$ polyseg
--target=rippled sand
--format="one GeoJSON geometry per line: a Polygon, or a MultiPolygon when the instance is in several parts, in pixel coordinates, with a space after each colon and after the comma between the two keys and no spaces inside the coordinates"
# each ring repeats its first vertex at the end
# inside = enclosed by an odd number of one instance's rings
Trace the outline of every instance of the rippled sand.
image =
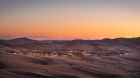
{"type": "Polygon", "coordinates": [[[135,57],[131,56],[110,56],[96,57],[98,56],[90,57],[67,57],[51,56],[41,57],[18,55],[2,53],[0,55],[0,78],[140,78],[140,57],[139,59],[136,55],[135,57]]]}

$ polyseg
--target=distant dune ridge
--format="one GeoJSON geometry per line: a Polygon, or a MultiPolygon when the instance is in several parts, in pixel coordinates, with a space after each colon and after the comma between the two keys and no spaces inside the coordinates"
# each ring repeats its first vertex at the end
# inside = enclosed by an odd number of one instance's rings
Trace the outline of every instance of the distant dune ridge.
{"type": "Polygon", "coordinates": [[[0,78],[140,78],[140,37],[136,38],[119,38],[113,39],[93,40],[35,40],[27,38],[19,38],[8,40],[4,40],[0,39],[0,78]],[[37,51],[38,53],[45,52],[49,52],[56,53],[58,52],[66,54],[64,53],[68,53],[67,54],[74,52],[79,52],[78,56],[73,56],[69,57],[65,56],[57,56],[53,55],[43,56],[40,55],[36,56],[31,55],[19,54],[23,51],[28,52],[33,51],[37,51]],[[80,53],[84,53],[85,52],[89,53],[87,52],[93,53],[93,55],[82,56],[80,53]],[[121,51],[125,51],[126,53],[127,54],[123,54],[115,55],[121,51]],[[95,55],[95,53],[99,53],[101,55],[95,55]],[[14,53],[16,52],[20,53],[18,54],[14,53]]]}
{"type": "Polygon", "coordinates": [[[90,51],[91,48],[94,50],[93,48],[99,46],[109,46],[114,45],[112,46],[120,45],[125,47],[125,46],[129,47],[133,47],[139,45],[140,45],[140,37],[136,38],[121,38],[111,39],[95,40],[41,40],[43,41],[34,40],[27,38],[19,38],[8,40],[2,40],[1,38],[0,42],[0,46],[12,47],[12,48],[16,47],[17,48],[36,49],[51,49],[52,47],[53,51],[55,48],[57,51],[63,49],[68,49],[66,50],[73,49],[87,49],[87,47],[90,51]],[[83,46],[85,48],[80,48],[83,46]]]}

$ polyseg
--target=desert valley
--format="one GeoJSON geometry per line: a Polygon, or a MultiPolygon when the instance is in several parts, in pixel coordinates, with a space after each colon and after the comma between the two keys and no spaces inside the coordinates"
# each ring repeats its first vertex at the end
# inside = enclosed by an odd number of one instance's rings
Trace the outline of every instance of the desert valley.
{"type": "Polygon", "coordinates": [[[140,76],[140,38],[118,38],[114,39],[92,40],[34,40],[27,38],[15,38],[17,39],[5,40],[0,39],[0,78],[139,78],[140,76]]]}

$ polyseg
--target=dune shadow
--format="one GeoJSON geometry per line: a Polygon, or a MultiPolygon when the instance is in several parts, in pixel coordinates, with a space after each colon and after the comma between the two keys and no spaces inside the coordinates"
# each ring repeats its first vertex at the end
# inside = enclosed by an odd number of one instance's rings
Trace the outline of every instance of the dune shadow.
{"type": "Polygon", "coordinates": [[[73,69],[79,71],[88,75],[93,76],[99,78],[122,78],[122,76],[120,75],[108,73],[103,73],[92,70],[87,69],[79,67],[75,67],[71,69],[73,69]]]}
{"type": "Polygon", "coordinates": [[[0,63],[0,69],[2,69],[6,68],[6,64],[5,64],[1,62],[0,63]]]}
{"type": "Polygon", "coordinates": [[[49,75],[38,73],[29,72],[21,71],[9,71],[16,74],[30,77],[37,78],[79,78],[77,76],[69,75],[49,75]]]}
{"type": "Polygon", "coordinates": [[[27,57],[25,58],[22,59],[22,60],[28,63],[38,64],[43,65],[47,65],[48,63],[49,62],[42,59],[40,59],[27,57]]]}
{"type": "Polygon", "coordinates": [[[41,74],[31,72],[19,71],[10,71],[10,72],[20,75],[31,77],[36,78],[57,78],[52,76],[41,74]]]}
{"type": "Polygon", "coordinates": [[[80,78],[78,76],[70,75],[52,75],[55,76],[57,78],[80,78]]]}

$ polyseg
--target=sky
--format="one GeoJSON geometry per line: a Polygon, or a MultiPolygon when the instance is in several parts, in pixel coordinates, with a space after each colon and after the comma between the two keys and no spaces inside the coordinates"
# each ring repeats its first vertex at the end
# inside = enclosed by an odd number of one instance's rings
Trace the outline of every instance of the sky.
{"type": "Polygon", "coordinates": [[[26,37],[38,39],[95,39],[112,38],[125,37],[129,38],[134,37],[140,37],[140,0],[0,0],[0,38],[5,38],[3,39],[21,37],[26,37]]]}

